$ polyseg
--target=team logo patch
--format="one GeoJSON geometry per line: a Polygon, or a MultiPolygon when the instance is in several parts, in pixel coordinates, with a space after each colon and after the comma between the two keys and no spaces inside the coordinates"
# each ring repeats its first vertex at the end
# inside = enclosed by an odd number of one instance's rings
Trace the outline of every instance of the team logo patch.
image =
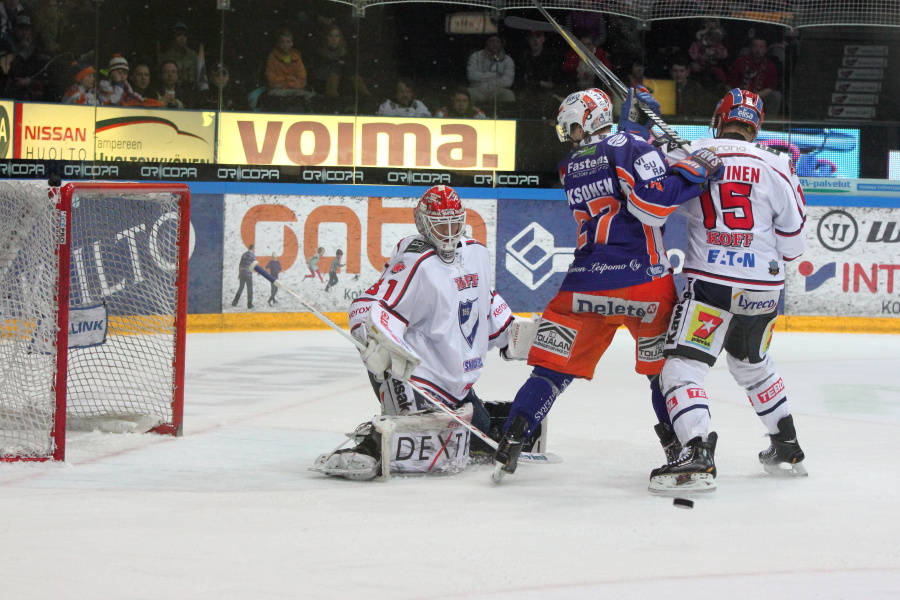
{"type": "Polygon", "coordinates": [[[712,347],[713,335],[717,329],[724,321],[720,311],[707,306],[697,306],[694,311],[688,329],[689,333],[686,341],[691,344],[708,350],[712,347]]]}
{"type": "Polygon", "coordinates": [[[638,338],[638,360],[642,362],[655,362],[663,359],[663,353],[665,341],[665,333],[652,338],[638,338]]]}
{"type": "Polygon", "coordinates": [[[406,266],[405,265],[402,261],[398,263],[389,271],[393,274],[396,274],[401,272],[401,271],[405,270],[406,266]]]}
{"type": "Polygon", "coordinates": [[[465,301],[459,302],[458,314],[459,326],[463,336],[471,349],[478,329],[479,321],[477,309],[477,299],[465,301]]]}
{"type": "Polygon", "coordinates": [[[624,146],[627,142],[627,137],[623,134],[620,133],[606,139],[608,145],[615,147],[624,146]]]}
{"type": "Polygon", "coordinates": [[[554,322],[545,320],[540,324],[533,343],[533,347],[561,356],[568,358],[571,354],[577,331],[554,322]]]}

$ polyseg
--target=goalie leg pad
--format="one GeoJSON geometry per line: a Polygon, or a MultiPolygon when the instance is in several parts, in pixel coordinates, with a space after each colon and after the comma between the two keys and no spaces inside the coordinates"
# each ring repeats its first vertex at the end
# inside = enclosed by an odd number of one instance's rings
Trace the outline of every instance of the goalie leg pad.
{"type": "MultiPolygon", "coordinates": [[[[425,474],[458,472],[468,466],[471,432],[443,412],[434,411],[410,415],[377,417],[373,422],[373,426],[380,435],[382,464],[390,466],[384,469],[383,479],[389,479],[391,475],[404,474],[425,474]]],[[[473,412],[472,405],[467,403],[461,406],[456,412],[461,419],[471,423],[473,412]]]]}

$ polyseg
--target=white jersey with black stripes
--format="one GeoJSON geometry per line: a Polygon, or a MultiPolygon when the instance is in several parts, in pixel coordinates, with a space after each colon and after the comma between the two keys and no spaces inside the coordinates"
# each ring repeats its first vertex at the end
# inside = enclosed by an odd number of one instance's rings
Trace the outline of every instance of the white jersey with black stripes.
{"type": "Polygon", "coordinates": [[[493,270],[487,248],[479,242],[465,237],[461,238],[454,261],[448,264],[442,261],[433,248],[422,236],[416,235],[401,240],[388,261],[379,280],[351,303],[349,317],[351,332],[359,339],[364,339],[366,317],[373,303],[379,303],[406,325],[405,331],[397,332],[422,361],[413,372],[411,380],[451,406],[464,399],[482,371],[486,354],[491,348],[507,346],[507,329],[512,321],[512,314],[508,305],[493,287],[493,270]]]}
{"type": "MultiPolygon", "coordinates": [[[[688,245],[683,271],[687,276],[728,286],[752,290],[782,289],[785,280],[784,264],[799,257],[806,248],[805,232],[806,206],[800,183],[788,156],[752,143],[740,140],[704,138],[692,143],[693,148],[710,148],[721,158],[725,166],[723,176],[699,196],[683,205],[679,212],[688,218],[688,245]]],[[[679,149],[668,154],[669,162],[682,159],[686,153],[679,149]]]]}

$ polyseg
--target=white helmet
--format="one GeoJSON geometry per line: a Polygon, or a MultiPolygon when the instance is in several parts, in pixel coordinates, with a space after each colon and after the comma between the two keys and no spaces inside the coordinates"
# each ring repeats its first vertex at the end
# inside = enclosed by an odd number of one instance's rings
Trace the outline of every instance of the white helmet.
{"type": "Polygon", "coordinates": [[[560,141],[572,141],[570,135],[572,125],[577,124],[584,130],[585,138],[613,124],[613,114],[612,103],[608,95],[600,89],[593,88],[570,94],[561,104],[557,118],[557,133],[560,141]]]}
{"type": "Polygon", "coordinates": [[[451,263],[455,259],[457,245],[465,230],[466,214],[459,197],[455,190],[449,186],[439,185],[430,188],[424,193],[414,210],[416,226],[418,231],[435,249],[442,260],[446,263],[451,263]]]}

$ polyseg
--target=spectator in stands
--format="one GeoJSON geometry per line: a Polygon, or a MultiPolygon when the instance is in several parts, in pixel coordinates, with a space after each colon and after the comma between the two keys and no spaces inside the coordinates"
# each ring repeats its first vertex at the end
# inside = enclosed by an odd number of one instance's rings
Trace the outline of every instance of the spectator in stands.
{"type": "Polygon", "coordinates": [[[197,75],[198,53],[188,46],[188,28],[183,22],[176,22],[172,31],[173,38],[170,47],[159,56],[159,63],[172,62],[178,67],[178,82],[185,90],[193,90],[195,86],[195,80],[197,75]]]}
{"type": "Polygon", "coordinates": [[[448,105],[437,110],[434,115],[436,117],[462,119],[482,119],[487,118],[485,114],[480,108],[476,107],[471,104],[467,87],[458,87],[452,91],[448,105]]]}
{"type": "Polygon", "coordinates": [[[361,76],[355,72],[354,64],[350,60],[347,43],[340,27],[332,24],[324,29],[324,39],[316,48],[309,68],[311,82],[317,93],[324,96],[324,103],[340,110],[354,107],[354,97],[358,95],[361,100],[369,100],[372,95],[361,76]]]}
{"type": "Polygon", "coordinates": [[[698,82],[691,78],[691,71],[688,60],[676,59],[670,66],[670,75],[675,84],[676,104],[676,115],[686,117],[708,117],[709,111],[717,96],[714,95],[698,82]]]}
{"type": "Polygon", "coordinates": [[[58,0],[43,0],[36,3],[32,17],[34,22],[35,30],[39,43],[49,54],[54,55],[60,51],[60,41],[66,33],[66,19],[64,14],[60,9],[58,0]]]}
{"type": "MultiPolygon", "coordinates": [[[[599,80],[591,67],[581,59],[575,51],[571,50],[565,56],[561,70],[572,78],[570,85],[580,90],[598,87],[608,93],[612,91],[600,85],[599,80]]],[[[612,64],[608,58],[605,50],[596,46],[594,39],[590,34],[583,34],[579,36],[579,41],[601,62],[612,70],[612,64]]]]}
{"type": "Polygon", "coordinates": [[[777,69],[774,62],[766,56],[768,48],[767,40],[756,38],[751,42],[750,53],[735,60],[728,72],[728,85],[756,93],[764,100],[766,118],[776,118],[780,113],[782,95],[779,90],[777,69]]]}
{"type": "Polygon", "coordinates": [[[160,84],[155,92],[156,99],[160,101],[164,107],[178,109],[191,107],[188,94],[183,86],[179,83],[179,73],[177,64],[171,61],[166,61],[161,64],[159,68],[160,84]]]}
{"type": "Polygon", "coordinates": [[[59,96],[54,97],[52,91],[48,89],[49,81],[47,70],[49,59],[36,46],[33,27],[30,17],[21,13],[16,18],[16,22],[9,43],[3,43],[4,48],[13,56],[9,60],[6,85],[3,97],[23,101],[57,101],[59,96]]]}
{"type": "Polygon", "coordinates": [[[414,98],[414,87],[410,80],[401,78],[397,80],[394,97],[383,102],[377,110],[377,114],[381,116],[398,117],[430,117],[431,113],[422,102],[414,98]]]}
{"type": "Polygon", "coordinates": [[[236,92],[233,87],[229,85],[230,77],[228,68],[224,63],[218,62],[209,70],[210,85],[208,89],[198,93],[194,108],[198,109],[230,111],[237,111],[245,109],[243,96],[236,92]]]}
{"type": "Polygon", "coordinates": [[[264,97],[260,99],[263,110],[272,110],[296,112],[306,112],[308,108],[308,101],[312,94],[307,88],[307,71],[299,51],[294,48],[293,34],[288,29],[282,29],[276,37],[276,45],[270,53],[268,57],[265,70],[267,89],[264,97]]]}
{"type": "Polygon", "coordinates": [[[129,68],[127,60],[117,53],[110,61],[108,67],[108,80],[102,80],[99,87],[101,104],[125,106],[144,106],[144,98],[133,90],[128,80],[129,68]]]}
{"type": "Polygon", "coordinates": [[[597,46],[602,46],[607,38],[607,28],[604,15],[603,13],[593,11],[571,10],[566,19],[567,28],[571,31],[591,36],[597,46]]]}
{"type": "Polygon", "coordinates": [[[146,99],[152,97],[151,86],[151,70],[147,63],[140,62],[135,64],[131,70],[129,79],[134,92],[146,99]]]}
{"type": "Polygon", "coordinates": [[[94,67],[85,63],[73,62],[71,65],[71,84],[64,93],[62,98],[62,102],[68,104],[89,105],[94,106],[98,105],[97,95],[94,88],[96,77],[94,67]]]}
{"type": "Polygon", "coordinates": [[[8,41],[12,41],[14,31],[16,23],[16,18],[20,15],[27,15],[28,13],[22,3],[18,0],[3,0],[0,4],[0,37],[8,41]]]}
{"type": "Polygon", "coordinates": [[[648,87],[645,81],[645,68],[643,62],[640,60],[632,60],[630,63],[628,74],[627,72],[625,83],[628,88],[648,87]]]}
{"type": "Polygon", "coordinates": [[[515,91],[522,108],[522,115],[527,118],[542,118],[555,117],[559,102],[552,93],[556,87],[556,76],[558,59],[545,45],[545,34],[540,31],[531,31],[526,34],[526,39],[528,46],[519,56],[515,64],[517,72],[515,91]]]}
{"type": "Polygon", "coordinates": [[[711,27],[699,32],[700,37],[690,46],[689,51],[691,62],[692,75],[697,79],[707,79],[712,82],[723,83],[726,77],[722,65],[728,55],[728,51],[722,42],[724,35],[723,30],[716,27],[711,27]]]}
{"type": "Polygon", "coordinates": [[[471,100],[478,105],[488,103],[492,105],[496,102],[514,102],[516,98],[514,93],[511,89],[515,76],[515,66],[513,60],[505,52],[502,41],[499,36],[493,35],[486,40],[484,49],[476,51],[469,56],[467,63],[467,75],[471,100]]]}

